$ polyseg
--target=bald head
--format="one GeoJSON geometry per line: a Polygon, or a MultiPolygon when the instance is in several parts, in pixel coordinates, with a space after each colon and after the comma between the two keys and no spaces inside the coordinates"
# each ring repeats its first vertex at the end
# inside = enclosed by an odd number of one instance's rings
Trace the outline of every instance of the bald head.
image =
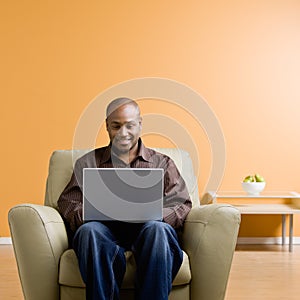
{"type": "Polygon", "coordinates": [[[129,98],[123,97],[119,98],[117,98],[110,102],[107,107],[106,112],[106,118],[108,119],[110,115],[123,106],[128,105],[130,105],[134,107],[136,111],[138,116],[140,116],[140,110],[138,105],[137,102],[129,98]]]}

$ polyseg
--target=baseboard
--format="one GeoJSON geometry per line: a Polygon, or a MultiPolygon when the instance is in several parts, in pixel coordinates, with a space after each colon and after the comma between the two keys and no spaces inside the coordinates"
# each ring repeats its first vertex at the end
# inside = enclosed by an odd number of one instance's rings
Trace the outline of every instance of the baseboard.
{"type": "Polygon", "coordinates": [[[0,245],[8,245],[12,244],[12,242],[11,237],[0,237],[0,245]]]}
{"type": "MultiPolygon", "coordinates": [[[[281,237],[239,237],[237,241],[237,244],[269,244],[274,245],[283,243],[281,237]]],[[[0,237],[0,245],[8,245],[12,244],[12,242],[11,237],[0,237]]],[[[293,244],[295,245],[300,244],[300,237],[293,237],[293,244]]],[[[289,239],[290,238],[286,237],[285,241],[285,245],[289,243],[289,239]]]]}
{"type": "MultiPolygon", "coordinates": [[[[277,245],[282,244],[282,238],[280,237],[238,237],[237,244],[264,244],[277,245]]],[[[293,244],[295,245],[300,244],[300,237],[293,237],[293,244]]],[[[289,237],[286,237],[285,239],[285,243],[286,245],[289,244],[289,237]]]]}

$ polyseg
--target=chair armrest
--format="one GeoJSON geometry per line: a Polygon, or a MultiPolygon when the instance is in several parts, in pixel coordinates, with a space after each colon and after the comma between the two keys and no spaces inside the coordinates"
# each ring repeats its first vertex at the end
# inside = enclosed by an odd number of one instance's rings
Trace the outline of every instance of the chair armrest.
{"type": "Polygon", "coordinates": [[[13,245],[18,267],[19,275],[21,282],[25,299],[36,300],[55,300],[59,299],[58,271],[58,267],[60,256],[68,247],[68,239],[64,223],[59,213],[53,208],[41,205],[25,204],[14,206],[9,212],[8,217],[13,245]]]}
{"type": "Polygon", "coordinates": [[[234,252],[236,244],[240,221],[240,214],[238,210],[230,205],[224,204],[213,204],[200,206],[193,208],[187,217],[184,226],[182,238],[183,248],[189,256],[192,276],[191,287],[191,299],[204,300],[208,299],[213,300],[219,300],[224,299],[234,252]]]}

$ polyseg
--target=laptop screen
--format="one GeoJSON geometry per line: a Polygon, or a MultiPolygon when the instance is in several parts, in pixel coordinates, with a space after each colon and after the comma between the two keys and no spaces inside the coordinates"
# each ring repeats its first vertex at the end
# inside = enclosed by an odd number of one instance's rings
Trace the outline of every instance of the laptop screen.
{"type": "Polygon", "coordinates": [[[101,221],[116,220],[130,222],[144,222],[152,220],[162,220],[163,196],[163,169],[143,168],[83,168],[83,217],[84,221],[96,220],[101,221]]]}

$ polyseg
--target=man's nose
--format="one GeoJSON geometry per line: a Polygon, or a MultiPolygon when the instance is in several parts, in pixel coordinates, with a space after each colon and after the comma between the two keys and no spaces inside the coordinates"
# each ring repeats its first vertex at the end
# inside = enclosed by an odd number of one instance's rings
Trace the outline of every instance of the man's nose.
{"type": "Polygon", "coordinates": [[[127,134],[127,129],[125,125],[124,125],[119,129],[118,134],[120,136],[126,136],[127,134]]]}

